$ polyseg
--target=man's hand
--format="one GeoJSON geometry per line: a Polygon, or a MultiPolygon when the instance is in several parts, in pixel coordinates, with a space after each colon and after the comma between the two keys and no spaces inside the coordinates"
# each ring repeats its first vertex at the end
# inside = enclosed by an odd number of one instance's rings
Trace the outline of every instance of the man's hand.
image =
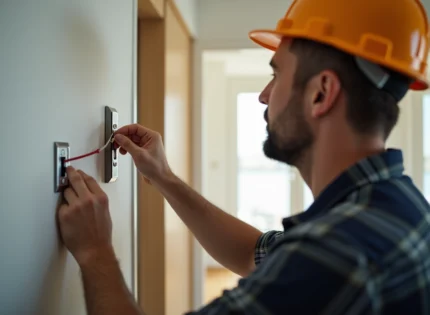
{"type": "Polygon", "coordinates": [[[71,186],[65,190],[64,195],[67,204],[62,205],[59,210],[59,223],[63,242],[75,258],[81,269],[88,315],[115,315],[120,314],[141,315],[142,313],[126,285],[112,247],[112,223],[109,211],[109,204],[108,197],[93,178],[81,171],[76,171],[73,167],[68,167],[67,172],[71,186]]]}
{"type": "Polygon", "coordinates": [[[256,244],[262,232],[243,222],[215,206],[195,191],[179,178],[173,174],[168,165],[161,137],[159,133],[137,124],[121,127],[115,134],[114,138],[117,148],[119,145],[121,154],[130,153],[140,173],[155,186],[190,230],[207,252],[219,262],[234,272],[246,276],[255,269],[254,257],[256,244]]]}
{"type": "Polygon", "coordinates": [[[67,172],[70,184],[70,187],[65,190],[64,196],[67,203],[62,205],[59,210],[59,222],[61,235],[65,245],[73,255],[80,266],[85,264],[95,258],[108,255],[113,257],[112,240],[112,223],[109,211],[109,202],[107,196],[93,178],[81,171],[77,171],[72,167],[68,167],[67,172]]]}
{"type": "Polygon", "coordinates": [[[133,124],[122,127],[116,132],[114,137],[116,145],[120,146],[120,153],[123,154],[129,153],[132,157],[137,168],[147,181],[156,183],[171,175],[171,171],[167,161],[161,135],[154,131],[137,124],[133,124]]]}

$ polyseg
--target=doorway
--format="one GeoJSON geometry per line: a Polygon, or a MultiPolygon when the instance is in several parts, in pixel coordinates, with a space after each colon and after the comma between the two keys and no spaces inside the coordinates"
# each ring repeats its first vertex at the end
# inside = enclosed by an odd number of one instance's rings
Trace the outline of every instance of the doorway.
{"type": "MultiPolygon", "coordinates": [[[[202,194],[210,201],[225,211],[263,231],[282,229],[282,218],[302,211],[313,202],[313,196],[296,170],[286,165],[266,158],[263,152],[263,143],[267,136],[266,123],[263,117],[266,106],[261,104],[258,99],[260,93],[272,78],[269,63],[273,53],[262,49],[204,51],[203,56],[203,85],[202,89],[203,111],[203,144],[211,144],[203,146],[202,177],[202,194]]],[[[204,281],[204,301],[208,302],[222,294],[223,290],[235,287],[240,277],[226,269],[203,251],[204,281]]]]}

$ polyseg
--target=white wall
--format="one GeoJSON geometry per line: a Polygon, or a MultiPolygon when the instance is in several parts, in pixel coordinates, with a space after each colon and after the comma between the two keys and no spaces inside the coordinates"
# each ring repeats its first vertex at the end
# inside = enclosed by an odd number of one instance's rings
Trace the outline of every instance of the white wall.
{"type": "Polygon", "coordinates": [[[420,0],[421,2],[424,6],[427,12],[429,19],[430,17],[430,0],[420,0]]]}
{"type": "MultiPolygon", "coordinates": [[[[56,205],[60,195],[54,192],[53,146],[55,141],[70,142],[72,155],[82,154],[100,146],[104,140],[104,105],[117,108],[121,125],[131,123],[133,118],[133,40],[134,2],[130,0],[78,0],[72,1],[40,0],[36,1],[2,1],[0,5],[0,88],[1,122],[0,127],[2,154],[0,168],[1,183],[0,196],[0,314],[16,314],[73,315],[85,313],[80,271],[74,260],[59,241],[56,223],[56,205]]],[[[120,157],[119,182],[112,184],[101,184],[109,197],[114,230],[113,234],[114,244],[127,283],[130,287],[133,281],[132,228],[133,201],[132,190],[132,165],[130,157],[120,157]]],[[[101,181],[103,165],[101,155],[72,163],[76,168],[80,168],[101,181]]]]}
{"type": "MultiPolygon", "coordinates": [[[[197,23],[198,35],[201,47],[210,49],[213,48],[242,48],[255,47],[254,43],[248,39],[248,32],[253,29],[258,28],[274,28],[279,20],[283,17],[289,6],[293,2],[290,0],[271,0],[267,1],[255,0],[197,0],[197,6],[198,10],[197,19],[197,23]]],[[[430,0],[421,0],[428,12],[430,13],[430,0]]]]}
{"type": "Polygon", "coordinates": [[[423,188],[423,165],[424,161],[423,146],[422,97],[423,93],[410,91],[400,104],[400,116],[397,124],[387,142],[387,147],[402,149],[404,159],[405,173],[411,176],[418,188],[422,190],[423,188]]]}
{"type": "Polygon", "coordinates": [[[290,0],[272,0],[268,1],[254,0],[232,0],[228,1],[198,0],[197,3],[198,13],[197,18],[199,45],[203,48],[207,49],[246,48],[253,48],[258,47],[248,37],[249,31],[258,28],[268,28],[272,29],[276,26],[278,21],[283,18],[291,2],[290,0]]]}

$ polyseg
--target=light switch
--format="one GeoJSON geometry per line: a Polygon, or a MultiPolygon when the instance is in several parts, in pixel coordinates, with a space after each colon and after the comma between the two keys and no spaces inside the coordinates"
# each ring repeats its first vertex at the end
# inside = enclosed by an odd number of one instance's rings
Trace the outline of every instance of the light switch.
{"type": "Polygon", "coordinates": [[[66,168],[71,164],[68,162],[66,163],[63,161],[70,158],[70,148],[69,143],[63,142],[55,142],[54,145],[54,192],[62,192],[69,185],[68,179],[66,173],[66,168]]]}
{"type": "MultiPolygon", "coordinates": [[[[111,141],[108,146],[104,151],[105,157],[105,183],[111,183],[116,181],[118,177],[119,173],[118,156],[118,149],[115,149],[114,145],[111,141]]],[[[106,106],[105,109],[105,141],[108,142],[112,135],[118,128],[119,124],[118,123],[118,112],[113,108],[106,106]]]]}

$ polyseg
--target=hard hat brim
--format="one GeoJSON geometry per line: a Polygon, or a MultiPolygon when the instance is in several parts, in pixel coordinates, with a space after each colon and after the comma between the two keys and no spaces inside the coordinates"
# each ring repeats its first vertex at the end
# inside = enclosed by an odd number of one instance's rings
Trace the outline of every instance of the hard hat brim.
{"type": "MultiPolygon", "coordinates": [[[[274,30],[263,29],[253,30],[254,31],[249,32],[250,39],[260,46],[272,51],[276,51],[280,44],[283,38],[301,38],[318,41],[318,40],[306,34],[295,34],[292,32],[285,32],[274,30]]],[[[411,73],[405,69],[395,69],[399,72],[407,76],[413,76],[416,80],[410,85],[410,89],[419,91],[429,89],[429,83],[427,78],[417,73],[411,73]]],[[[357,52],[352,48],[347,47],[344,45],[340,45],[335,42],[322,42],[329,45],[330,45],[346,52],[366,59],[372,62],[374,62],[383,66],[390,66],[385,64],[379,60],[375,59],[370,56],[357,54],[357,52]]]]}

